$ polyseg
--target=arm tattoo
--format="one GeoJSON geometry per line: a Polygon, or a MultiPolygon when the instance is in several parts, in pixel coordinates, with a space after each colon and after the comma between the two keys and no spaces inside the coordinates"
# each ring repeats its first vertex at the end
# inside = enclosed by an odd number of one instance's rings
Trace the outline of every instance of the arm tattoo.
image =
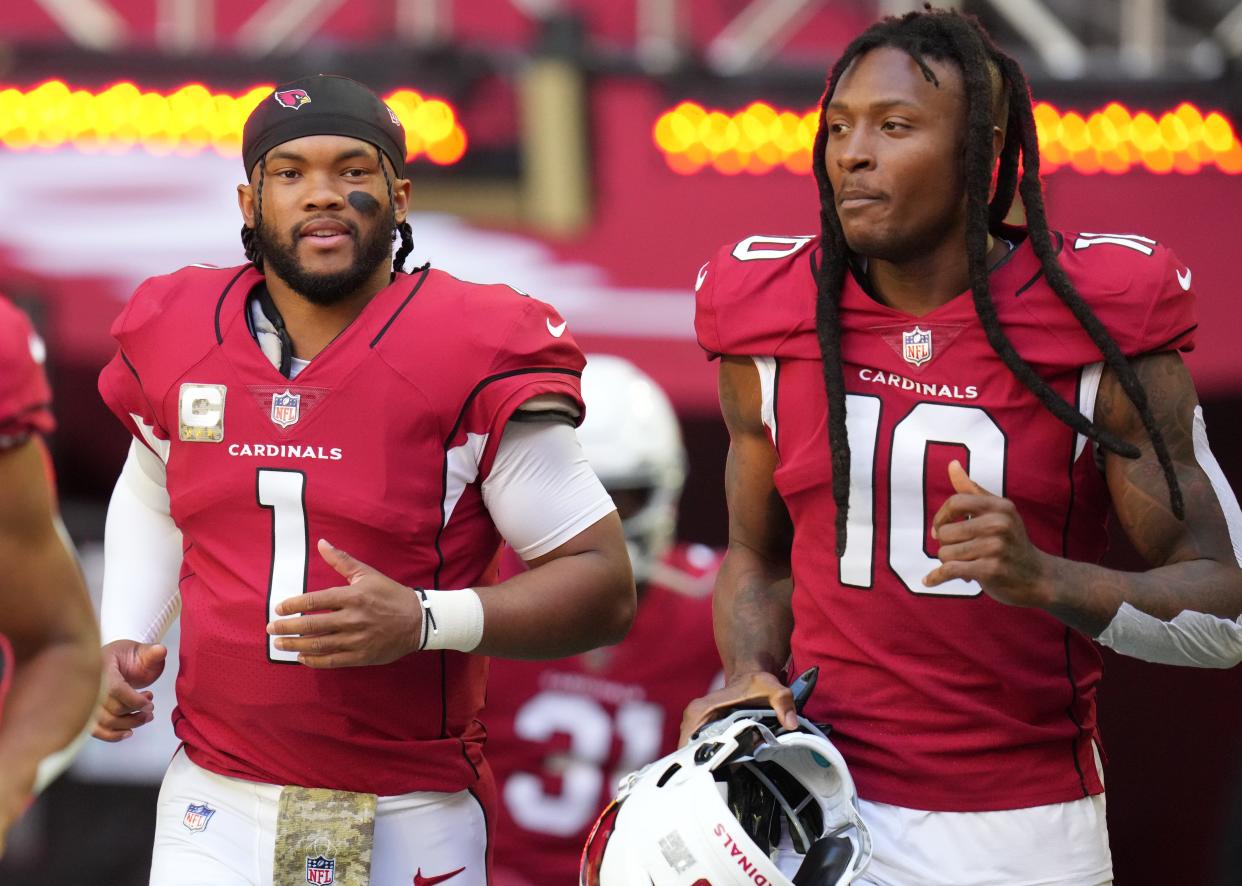
{"type": "Polygon", "coordinates": [[[1130,460],[1110,453],[1105,456],[1105,475],[1118,519],[1136,549],[1153,568],[1145,573],[1127,573],[1067,562],[1059,583],[1075,585],[1068,606],[1054,609],[1054,615],[1095,636],[1106,627],[1123,601],[1166,621],[1187,609],[1232,618],[1242,612],[1242,573],[1234,557],[1227,524],[1215,491],[1196,459],[1193,440],[1194,415],[1198,400],[1189,374],[1177,353],[1162,353],[1136,358],[1132,364],[1145,390],[1158,426],[1162,427],[1184,495],[1187,518],[1178,520],[1170,508],[1167,484],[1139,415],[1110,371],[1104,372],[1096,402],[1096,421],[1140,449],[1140,458],[1130,460]]]}

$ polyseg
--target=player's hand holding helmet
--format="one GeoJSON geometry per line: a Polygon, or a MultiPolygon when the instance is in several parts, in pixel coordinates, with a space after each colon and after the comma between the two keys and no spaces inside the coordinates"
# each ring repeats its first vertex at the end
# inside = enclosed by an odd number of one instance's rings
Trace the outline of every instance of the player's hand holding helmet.
{"type": "Polygon", "coordinates": [[[660,886],[844,886],[859,876],[871,856],[870,836],[858,812],[856,790],[844,759],[819,727],[799,715],[797,731],[780,729],[771,711],[739,710],[702,728],[683,748],[628,776],[589,836],[582,858],[580,886],[627,886],[647,882],[660,886]]]}

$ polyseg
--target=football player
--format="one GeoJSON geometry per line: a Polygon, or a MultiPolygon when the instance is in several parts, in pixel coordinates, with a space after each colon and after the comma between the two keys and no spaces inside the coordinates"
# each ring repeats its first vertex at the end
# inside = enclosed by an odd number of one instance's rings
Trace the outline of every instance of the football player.
{"type": "Polygon", "coordinates": [[[970,17],[932,10],[880,21],[851,43],[830,74],[815,149],[822,223],[819,237],[749,238],[722,250],[699,274],[696,325],[701,344],[720,360],[720,400],[732,441],[725,478],[732,529],[715,599],[716,634],[726,668],[727,686],[688,708],[684,732],[737,703],[769,702],[794,726],[782,671],[820,665],[823,681],[806,714],[833,727],[832,738],[850,764],[876,848],[865,882],[895,884],[1100,884],[1111,880],[1095,700],[1101,665],[1092,637],[1126,653],[1189,664],[1229,665],[1242,658],[1236,619],[1242,610],[1238,507],[1208,450],[1195,390],[1179,353],[1192,347],[1196,322],[1190,272],[1168,249],[1143,236],[1049,232],[1041,193],[1036,133],[1025,76],[970,17]],[[1109,503],[1152,570],[1134,575],[1100,568],[1109,503]],[[1001,223],[1019,189],[1028,227],[1001,223]]]}
{"type": "Polygon", "coordinates": [[[180,611],[181,639],[175,729],[183,743],[161,786],[151,879],[152,884],[401,883],[485,884],[495,799],[479,719],[489,655],[561,657],[621,639],[634,615],[633,582],[616,509],[583,457],[573,429],[584,413],[578,383],[584,360],[563,320],[551,307],[505,286],[470,285],[427,266],[401,271],[411,249],[404,133],[396,115],[366,87],[345,77],[318,75],[278,87],[245,122],[242,151],[248,182],[238,188],[247,265],[226,269],[191,267],[143,283],[113,327],[120,350],[100,376],[101,393],[136,441],[114,492],[108,516],[103,620],[110,694],[95,727],[99,738],[118,740],[153,717],[150,697],[140,691],[163,669],[162,632],[180,611]],[[502,536],[533,567],[497,586],[496,562],[502,536]]]}
{"type": "MultiPolygon", "coordinates": [[[[578,433],[587,459],[617,505],[638,584],[639,604],[634,627],[622,643],[559,661],[493,661],[484,718],[488,726],[488,758],[495,773],[500,796],[494,886],[531,886],[575,883],[583,845],[595,817],[612,796],[621,777],[676,749],[680,714],[691,699],[709,690],[720,669],[712,633],[710,592],[720,555],[704,545],[673,545],[678,503],[685,476],[685,455],[676,417],[666,395],[650,377],[624,358],[591,354],[581,382],[588,413],[578,433]]],[[[522,569],[520,561],[503,565],[501,574],[522,569]]]]}
{"type": "Polygon", "coordinates": [[[0,855],[8,829],[25,808],[36,789],[42,761],[69,745],[82,731],[99,696],[98,629],[82,575],[58,518],[49,458],[40,436],[53,430],[49,387],[42,367],[46,348],[24,314],[0,295],[0,491],[0,562],[6,564],[0,575],[0,855]]]}

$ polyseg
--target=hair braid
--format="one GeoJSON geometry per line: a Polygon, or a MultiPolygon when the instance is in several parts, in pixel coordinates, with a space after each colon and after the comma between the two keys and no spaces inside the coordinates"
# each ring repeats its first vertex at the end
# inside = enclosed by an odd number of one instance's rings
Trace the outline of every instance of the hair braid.
{"type": "MultiPolygon", "coordinates": [[[[848,268],[849,252],[835,207],[833,192],[824,162],[815,162],[813,167],[820,198],[820,261],[817,269],[816,332],[821,354],[827,404],[827,430],[832,469],[832,489],[835,507],[835,549],[838,557],[844,555],[847,538],[851,461],[846,418],[847,411],[843,364],[840,355],[840,331],[839,302],[848,268]]],[[[840,75],[862,50],[856,49],[843,54],[834,67],[821,102],[820,121],[816,134],[813,157],[824,158],[829,132],[825,123],[827,107],[840,75]]]]}
{"type": "Polygon", "coordinates": [[[393,263],[393,273],[403,272],[406,260],[413,250],[412,230],[408,220],[397,224],[395,215],[394,192],[392,181],[389,175],[385,159],[377,147],[378,160],[385,179],[389,203],[393,210],[393,221],[394,225],[392,237],[395,242],[400,236],[401,246],[397,251],[393,263]]]}
{"type": "MultiPolygon", "coordinates": [[[[1034,250],[1040,260],[1044,275],[1051,289],[1069,309],[1094,342],[1138,413],[1150,439],[1168,486],[1172,511],[1178,519],[1184,519],[1185,512],[1183,495],[1167,444],[1151,410],[1144,387],[1115,340],[1076,289],[1057,259],[1048,225],[1038,172],[1039,164],[1038,143],[1032,105],[1026,79],[1019,65],[1007,56],[1001,58],[1012,95],[1021,97],[1020,101],[1011,100],[1021,119],[1023,170],[1020,191],[1034,250]]],[[[1099,428],[1098,433],[1088,435],[1108,449],[1129,459],[1140,456],[1138,448],[1099,428]]]]}
{"type": "Polygon", "coordinates": [[[265,177],[264,166],[264,158],[260,158],[258,165],[258,179],[256,187],[256,200],[253,227],[243,225],[241,231],[241,238],[245,256],[259,271],[263,271],[263,257],[257,241],[257,232],[262,222],[262,196],[265,177]]]}
{"type": "Polygon", "coordinates": [[[965,179],[967,202],[966,241],[970,282],[974,305],[989,343],[1014,375],[1028,388],[1053,415],[1080,433],[1094,438],[1115,451],[1134,448],[1095,425],[1057,393],[1018,353],[1004,333],[990,291],[987,261],[990,209],[988,199],[992,167],[992,83],[989,71],[992,61],[976,27],[961,16],[945,14],[940,19],[952,37],[962,75],[967,104],[967,134],[964,146],[965,179]]]}
{"type": "Polygon", "coordinates": [[[1009,369],[1059,421],[1111,451],[1133,459],[1140,450],[1092,422],[1056,392],[1018,353],[1003,331],[989,288],[988,234],[998,231],[1017,193],[1027,213],[1029,235],[1049,285],[1092,338],[1143,420],[1168,484],[1174,515],[1184,517],[1182,496],[1166,444],[1150,410],[1143,386],[1116,342],[1076,290],[1058,262],[1047,223],[1039,177],[1038,143],[1029,89],[1018,63],[1000,51],[973,17],[932,9],[881,20],[851,42],[833,68],[821,103],[813,166],[820,196],[821,258],[817,271],[816,331],[823,360],[836,522],[836,552],[843,556],[847,538],[850,464],[843,368],[841,358],[839,304],[850,257],[824,160],[828,137],[825,112],[843,72],[859,57],[882,45],[902,49],[916,62],[929,82],[940,85],[925,59],[933,58],[954,63],[961,69],[967,109],[967,132],[962,155],[967,204],[966,244],[972,300],[989,344],[1009,369]],[[994,115],[993,74],[1001,78],[1003,96],[1008,100],[1006,137],[997,164],[992,154],[994,115]]]}

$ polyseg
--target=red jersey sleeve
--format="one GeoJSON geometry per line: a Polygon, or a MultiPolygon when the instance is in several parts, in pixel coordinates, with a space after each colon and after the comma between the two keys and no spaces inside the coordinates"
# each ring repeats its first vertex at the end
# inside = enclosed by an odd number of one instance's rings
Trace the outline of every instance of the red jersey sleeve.
{"type": "Polygon", "coordinates": [[[1154,278],[1144,282],[1150,294],[1143,330],[1134,345],[1134,353],[1141,353],[1168,350],[1189,351],[1194,349],[1198,324],[1196,295],[1192,287],[1192,273],[1170,249],[1157,246],[1156,257],[1163,257],[1163,268],[1154,278]]]}
{"type": "Polygon", "coordinates": [[[495,336],[494,351],[486,372],[471,392],[454,437],[466,434],[484,434],[488,436],[479,463],[479,479],[487,478],[506,423],[522,404],[539,395],[557,395],[567,398],[577,411],[575,423],[580,423],[586,412],[579,383],[586,360],[568,329],[566,322],[553,307],[536,299],[510,292],[497,298],[495,322],[490,330],[495,336]]]}
{"type": "Polygon", "coordinates": [[[33,434],[48,434],[54,427],[50,389],[42,366],[45,354],[43,344],[26,315],[0,295],[0,448],[7,448],[23,442],[33,434]]]}
{"type": "Polygon", "coordinates": [[[176,428],[175,404],[171,411],[164,409],[167,395],[179,378],[219,341],[218,305],[231,288],[252,286],[261,277],[251,268],[213,268],[192,265],[170,274],[150,278],[140,285],[114,323],[110,332],[118,344],[118,351],[100,373],[98,388],[106,404],[133,436],[160,455],[176,428]]]}
{"type": "Polygon", "coordinates": [[[795,237],[754,236],[721,248],[713,259],[703,265],[696,279],[695,327],[698,340],[710,359],[723,355],[786,355],[808,328],[813,331],[815,288],[812,261],[816,237],[808,235],[795,237]]]}
{"type": "Polygon", "coordinates": [[[1060,257],[1062,265],[1078,290],[1127,356],[1173,350],[1188,351],[1194,348],[1197,323],[1196,297],[1192,287],[1192,273],[1168,247],[1138,235],[1078,234],[1065,234],[1065,246],[1060,257]]]}
{"type": "Polygon", "coordinates": [[[141,349],[135,339],[142,335],[144,320],[151,310],[150,302],[154,300],[151,290],[153,281],[149,279],[138,288],[112,326],[111,333],[118,343],[118,350],[101,372],[98,385],[101,396],[109,408],[135,439],[139,440],[160,455],[160,442],[170,440],[169,433],[157,408],[152,401],[131,355],[127,353],[127,345],[130,351],[141,349]]]}

